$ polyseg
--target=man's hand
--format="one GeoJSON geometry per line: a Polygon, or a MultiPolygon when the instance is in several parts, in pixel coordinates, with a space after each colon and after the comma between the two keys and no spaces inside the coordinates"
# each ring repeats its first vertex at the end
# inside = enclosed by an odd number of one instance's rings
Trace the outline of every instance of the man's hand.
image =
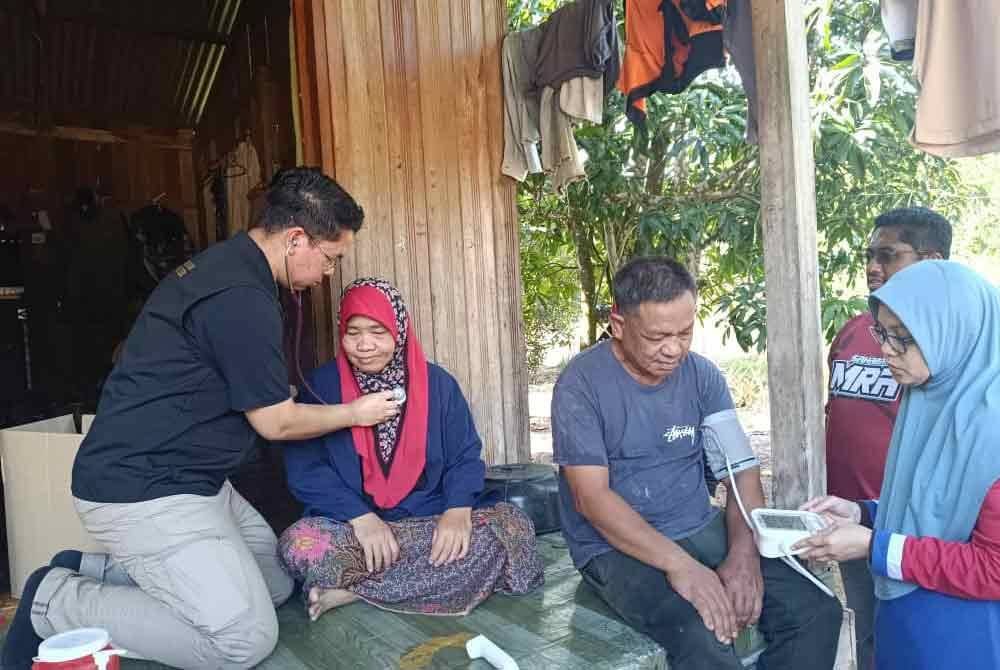
{"type": "Polygon", "coordinates": [[[440,517],[433,535],[430,563],[437,567],[462,559],[467,555],[470,546],[472,526],[471,521],[471,507],[460,507],[447,509],[440,517]]]}
{"type": "Polygon", "coordinates": [[[349,403],[353,424],[359,426],[370,426],[387,421],[399,413],[399,404],[393,400],[393,391],[382,391],[375,393],[364,395],[349,403]]]}
{"type": "Polygon", "coordinates": [[[693,605],[701,617],[706,627],[713,632],[721,643],[728,644],[734,640],[738,633],[736,617],[729,598],[718,575],[713,571],[692,558],[688,557],[666,573],[666,577],[672,588],[682,597],[693,605]]]}
{"type": "Polygon", "coordinates": [[[755,548],[750,551],[731,551],[716,571],[732,604],[738,629],[757,622],[761,614],[764,588],[760,564],[760,557],[755,548]]]}
{"type": "Polygon", "coordinates": [[[366,513],[349,521],[357,538],[363,549],[365,557],[366,567],[370,573],[379,572],[390,567],[399,557],[399,547],[389,526],[374,513],[366,513]]]}

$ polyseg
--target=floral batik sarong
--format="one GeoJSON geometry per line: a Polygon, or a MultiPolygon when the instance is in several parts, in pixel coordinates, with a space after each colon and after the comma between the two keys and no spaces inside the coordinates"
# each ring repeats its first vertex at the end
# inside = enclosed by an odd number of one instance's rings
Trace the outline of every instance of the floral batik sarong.
{"type": "Polygon", "coordinates": [[[283,533],[279,541],[279,553],[290,575],[303,584],[307,593],[311,587],[346,589],[373,605],[397,612],[448,615],[465,615],[496,591],[516,595],[528,593],[543,583],[543,565],[537,551],[533,524],[516,506],[500,503],[493,507],[472,511],[472,530],[469,551],[465,558],[435,568],[429,561],[434,531],[439,517],[419,517],[388,523],[400,548],[399,559],[387,569],[373,575],[367,572],[362,548],[350,525],[321,517],[313,517],[300,520],[283,533]]]}

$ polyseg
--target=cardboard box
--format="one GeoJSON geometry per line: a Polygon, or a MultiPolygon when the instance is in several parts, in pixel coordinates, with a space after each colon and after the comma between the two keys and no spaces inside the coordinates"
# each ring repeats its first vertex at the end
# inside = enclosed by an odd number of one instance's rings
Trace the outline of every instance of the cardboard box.
{"type": "MultiPolygon", "coordinates": [[[[2,470],[12,596],[19,598],[25,581],[34,570],[48,563],[55,552],[69,548],[87,551],[105,551],[84,530],[77,515],[70,490],[72,464],[84,435],[76,433],[72,414],[16,427],[0,430],[0,462],[2,470]]],[[[84,416],[81,424],[84,432],[91,426],[93,416],[84,416]]]]}

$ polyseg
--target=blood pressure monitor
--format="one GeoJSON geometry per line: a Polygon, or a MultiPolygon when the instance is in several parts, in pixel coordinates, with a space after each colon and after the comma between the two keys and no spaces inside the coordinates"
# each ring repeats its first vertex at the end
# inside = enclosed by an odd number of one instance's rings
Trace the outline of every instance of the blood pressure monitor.
{"type": "MultiPolygon", "coordinates": [[[[814,512],[767,508],[754,508],[748,516],[737,486],[733,485],[730,489],[748,526],[753,532],[758,551],[762,556],[780,560],[797,572],[829,596],[834,597],[832,590],[793,557],[805,550],[791,550],[792,545],[827,527],[825,519],[814,512]]],[[[736,480],[727,446],[742,447],[742,452],[735,455],[741,458],[750,447],[732,409],[706,417],[702,425],[703,434],[707,448],[722,455],[726,473],[732,482],[736,480]],[[728,440],[723,435],[726,431],[730,435],[728,440]]]]}
{"type": "Polygon", "coordinates": [[[751,511],[752,525],[756,529],[755,537],[760,555],[770,558],[776,558],[793,555],[800,552],[789,549],[793,544],[825,528],[828,524],[819,514],[806,511],[757,508],[751,511]]]}

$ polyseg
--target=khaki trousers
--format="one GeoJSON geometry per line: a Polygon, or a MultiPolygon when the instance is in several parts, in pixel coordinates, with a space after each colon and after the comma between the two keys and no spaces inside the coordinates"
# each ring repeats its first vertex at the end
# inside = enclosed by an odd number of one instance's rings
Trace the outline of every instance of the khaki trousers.
{"type": "Polygon", "coordinates": [[[107,629],[116,645],[145,658],[183,669],[252,667],[268,656],[277,644],[278,626],[275,608],[289,598],[294,585],[279,563],[275,534],[256,510],[226,482],[216,496],[176,495],[138,503],[108,504],[76,500],[77,511],[87,531],[110,551],[112,560],[126,571],[135,586],[103,582],[60,568],[53,569],[39,585],[33,604],[32,623],[42,638],[76,628],[94,626],[107,629]]]}

